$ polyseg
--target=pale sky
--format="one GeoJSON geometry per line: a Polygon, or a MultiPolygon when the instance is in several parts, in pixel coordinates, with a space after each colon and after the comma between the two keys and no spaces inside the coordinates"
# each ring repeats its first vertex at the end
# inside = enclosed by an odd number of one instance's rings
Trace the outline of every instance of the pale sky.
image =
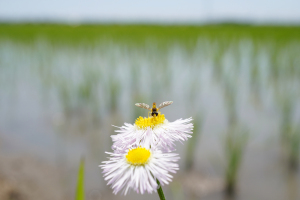
{"type": "Polygon", "coordinates": [[[9,20],[18,21],[41,21],[45,20],[71,22],[93,21],[106,22],[149,22],[172,23],[194,22],[219,21],[247,21],[257,23],[296,23],[300,24],[300,0],[147,0],[61,0],[0,0],[0,21],[5,21],[9,20]]]}

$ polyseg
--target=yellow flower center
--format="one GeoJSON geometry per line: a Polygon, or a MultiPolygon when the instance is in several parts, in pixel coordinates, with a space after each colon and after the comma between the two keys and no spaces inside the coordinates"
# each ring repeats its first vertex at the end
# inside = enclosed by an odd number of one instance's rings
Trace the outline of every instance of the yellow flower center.
{"type": "Polygon", "coordinates": [[[135,165],[138,166],[143,165],[147,163],[149,158],[151,154],[150,151],[145,148],[138,147],[134,149],[133,149],[128,152],[126,156],[127,162],[131,164],[131,165],[135,165]]]}
{"type": "Polygon", "coordinates": [[[153,117],[144,118],[140,116],[140,117],[136,119],[135,123],[138,127],[143,129],[144,128],[149,127],[153,128],[155,126],[159,124],[162,124],[165,120],[165,118],[163,114],[158,114],[157,116],[153,117]]]}

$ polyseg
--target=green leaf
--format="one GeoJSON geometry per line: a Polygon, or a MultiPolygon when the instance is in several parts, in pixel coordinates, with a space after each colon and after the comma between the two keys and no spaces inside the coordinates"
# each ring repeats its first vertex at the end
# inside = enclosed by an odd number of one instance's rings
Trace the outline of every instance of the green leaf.
{"type": "Polygon", "coordinates": [[[84,184],[84,159],[81,159],[81,160],[78,173],[78,179],[76,193],[76,200],[83,200],[85,199],[84,184]]]}

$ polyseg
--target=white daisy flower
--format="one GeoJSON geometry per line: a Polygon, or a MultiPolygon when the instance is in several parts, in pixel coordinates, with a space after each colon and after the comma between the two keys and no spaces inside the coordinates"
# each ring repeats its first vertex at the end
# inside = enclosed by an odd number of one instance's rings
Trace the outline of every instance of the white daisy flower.
{"type": "Polygon", "coordinates": [[[103,165],[98,166],[103,169],[104,176],[106,181],[108,181],[108,185],[112,185],[113,193],[116,194],[120,191],[122,191],[122,194],[126,195],[129,189],[131,188],[137,192],[142,194],[145,192],[151,193],[159,188],[157,180],[159,181],[161,185],[167,184],[171,181],[172,177],[169,173],[176,173],[176,170],[178,170],[178,164],[174,162],[179,160],[178,154],[170,153],[164,153],[154,146],[142,146],[133,148],[123,152],[113,152],[115,153],[105,152],[110,155],[109,161],[102,161],[103,165]]]}
{"type": "Polygon", "coordinates": [[[192,118],[184,119],[179,119],[173,122],[168,121],[163,114],[158,114],[157,116],[145,118],[141,117],[137,118],[134,124],[125,123],[123,127],[116,127],[120,129],[114,131],[119,133],[119,134],[111,136],[113,141],[112,149],[117,152],[123,151],[129,148],[134,148],[144,144],[145,142],[149,142],[151,144],[160,146],[164,151],[174,151],[174,141],[184,141],[191,137],[192,131],[193,129],[192,118]]]}

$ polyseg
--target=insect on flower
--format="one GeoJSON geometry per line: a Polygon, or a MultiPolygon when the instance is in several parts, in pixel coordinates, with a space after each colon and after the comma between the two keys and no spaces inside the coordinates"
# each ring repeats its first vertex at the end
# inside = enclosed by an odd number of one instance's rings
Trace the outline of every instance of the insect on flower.
{"type": "Polygon", "coordinates": [[[178,154],[173,153],[176,140],[177,141],[184,141],[191,137],[192,131],[193,129],[192,118],[184,119],[179,119],[173,122],[169,122],[159,110],[173,103],[171,100],[161,103],[157,108],[155,102],[152,108],[148,105],[144,103],[137,103],[136,106],[149,110],[148,117],[140,117],[136,119],[134,124],[126,123],[121,127],[117,127],[120,129],[114,131],[119,133],[111,136],[113,143],[112,148],[113,152],[107,152],[110,156],[108,161],[103,161],[99,167],[102,167],[105,179],[112,188],[114,195],[121,191],[125,196],[130,189],[142,194],[146,192],[151,193],[156,190],[161,200],[165,199],[161,186],[172,181],[172,177],[171,173],[175,173],[179,168],[178,161],[179,159],[178,154]]]}
{"type": "Polygon", "coordinates": [[[150,114],[153,117],[155,117],[160,113],[159,110],[162,109],[162,108],[172,104],[174,102],[172,101],[166,101],[162,103],[158,106],[160,107],[156,107],[156,103],[154,102],[152,106],[152,108],[149,108],[151,107],[147,104],[143,103],[136,103],[135,105],[141,108],[143,108],[151,111],[149,112],[148,113],[148,118],[150,114]]]}
{"type": "Polygon", "coordinates": [[[116,127],[120,130],[115,130],[118,134],[111,136],[113,142],[112,149],[117,152],[121,152],[129,148],[134,148],[139,146],[146,142],[150,142],[152,144],[158,144],[162,150],[167,152],[175,150],[174,145],[175,147],[174,141],[184,141],[191,137],[192,131],[193,129],[192,118],[184,119],[179,119],[173,122],[169,122],[164,115],[159,112],[160,109],[169,105],[173,103],[172,101],[167,101],[160,104],[158,108],[155,107],[150,109],[149,105],[143,103],[139,103],[135,104],[136,106],[150,110],[149,114],[147,118],[140,117],[136,119],[134,124],[126,123],[120,127],[116,127]]]}

